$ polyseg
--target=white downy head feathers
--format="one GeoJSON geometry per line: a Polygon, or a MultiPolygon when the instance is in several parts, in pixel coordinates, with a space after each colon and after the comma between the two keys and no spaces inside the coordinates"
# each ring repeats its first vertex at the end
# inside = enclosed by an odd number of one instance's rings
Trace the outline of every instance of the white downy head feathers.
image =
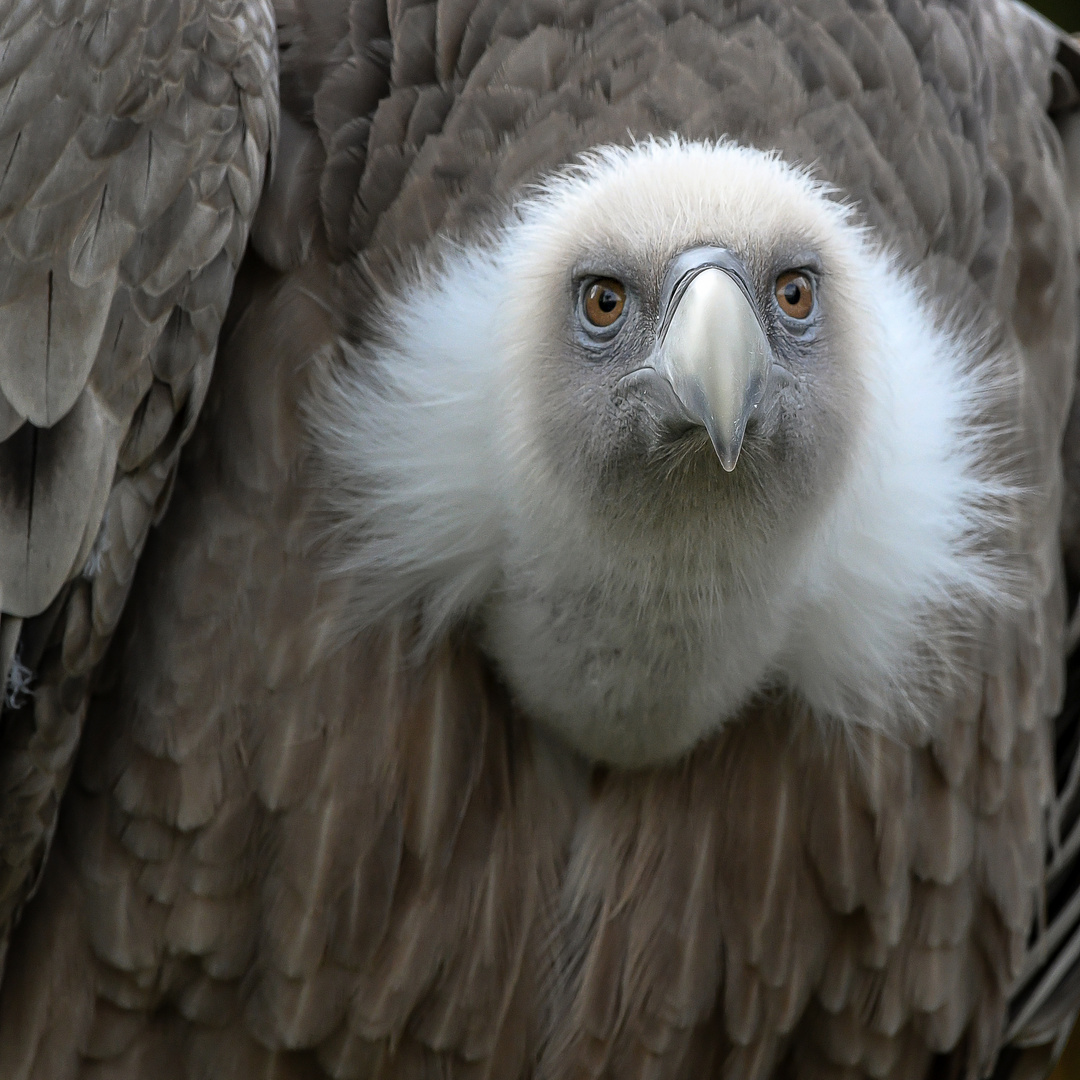
{"type": "Polygon", "coordinates": [[[1024,584],[1025,560],[1009,553],[1008,529],[1021,499],[1003,409],[1015,364],[961,324],[951,324],[828,189],[775,155],[728,144],[690,144],[672,140],[601,150],[527,194],[502,228],[472,247],[446,247],[436,267],[421,267],[380,312],[378,341],[345,348],[348,364],[330,378],[309,411],[335,510],[338,570],[354,579],[356,627],[368,627],[396,608],[413,607],[428,643],[459,619],[474,619],[491,656],[526,709],[588,755],[627,766],[671,759],[734,716],[755,692],[775,685],[799,693],[820,717],[893,729],[928,723],[928,704],[947,678],[955,645],[991,608],[1011,603],[1024,584]],[[614,270],[640,278],[643,297],[674,254],[700,243],[722,244],[767,278],[788,259],[813,258],[820,269],[823,334],[780,370],[776,412],[723,489],[716,460],[682,476],[678,453],[640,480],[609,482],[608,448],[624,438],[602,371],[583,361],[568,331],[575,273],[614,270]]]}

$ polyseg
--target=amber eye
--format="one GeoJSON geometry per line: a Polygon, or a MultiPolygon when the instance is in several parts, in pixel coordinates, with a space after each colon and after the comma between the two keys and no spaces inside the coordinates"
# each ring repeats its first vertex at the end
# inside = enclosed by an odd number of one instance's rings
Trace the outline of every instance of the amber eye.
{"type": "Polygon", "coordinates": [[[583,300],[584,314],[589,323],[598,328],[607,328],[617,321],[625,308],[626,294],[624,286],[615,279],[601,278],[591,283],[585,290],[583,300]]]}
{"type": "Polygon", "coordinates": [[[813,286],[809,277],[801,271],[787,271],[777,278],[775,290],[776,299],[782,311],[791,318],[805,320],[811,313],[814,303],[813,286]]]}

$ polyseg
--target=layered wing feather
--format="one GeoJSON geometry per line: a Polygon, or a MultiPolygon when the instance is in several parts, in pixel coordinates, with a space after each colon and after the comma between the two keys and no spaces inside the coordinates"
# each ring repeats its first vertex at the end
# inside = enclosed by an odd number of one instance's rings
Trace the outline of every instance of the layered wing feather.
{"type": "MultiPolygon", "coordinates": [[[[1054,794],[1047,818],[1045,902],[1011,1001],[1008,1031],[1011,1048],[1004,1053],[999,1071],[1004,1076],[1011,1067],[1020,1075],[1038,1075],[1061,1050],[1080,1010],[1080,762],[1080,653],[1076,607],[1080,580],[1080,407],[1074,400],[1062,448],[1065,476],[1061,534],[1071,613],[1066,644],[1068,656],[1064,706],[1054,725],[1054,794]]],[[[1051,110],[1063,139],[1065,190],[1077,249],[1080,253],[1080,43],[1056,33],[1057,47],[1053,68],[1051,110]]],[[[1031,12],[1024,13],[1045,35],[1053,32],[1031,12]]]]}
{"type": "Polygon", "coordinates": [[[0,700],[0,948],[42,862],[84,717],[88,679],[115,629],[150,523],[164,511],[180,446],[190,433],[208,385],[219,330],[263,182],[278,117],[273,12],[263,0],[62,0],[31,4],[12,1],[0,7],[0,700]]]}
{"type": "Polygon", "coordinates": [[[261,291],[235,329],[215,376],[203,428],[185,454],[169,518],[175,525],[153,537],[139,573],[158,584],[137,593],[116,653],[120,682],[95,704],[81,767],[73,781],[50,875],[13,957],[1,1007],[0,1075],[49,1077],[60,1023],[70,1023],[64,1067],[79,1074],[107,1064],[118,1076],[145,1076],[147,1055],[163,1044],[173,1049],[156,1076],[422,1076],[441,1066],[508,1078],[522,1075],[538,1024],[538,956],[548,936],[567,825],[559,769],[549,766],[468,641],[449,641],[420,668],[406,661],[409,626],[391,625],[373,639],[341,643],[341,596],[319,582],[320,563],[312,549],[303,432],[294,413],[319,351],[334,344],[324,305],[327,283],[306,268],[261,291]],[[77,911],[76,937],[36,939],[34,927],[58,910],[77,911]],[[74,953],[84,964],[41,993],[33,969],[52,970],[74,953]]]}

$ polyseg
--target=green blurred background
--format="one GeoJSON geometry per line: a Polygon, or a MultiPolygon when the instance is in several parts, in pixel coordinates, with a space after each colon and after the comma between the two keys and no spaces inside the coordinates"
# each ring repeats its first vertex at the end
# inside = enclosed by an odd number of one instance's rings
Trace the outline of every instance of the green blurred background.
{"type": "Polygon", "coordinates": [[[1031,5],[1064,28],[1072,32],[1080,32],[1080,0],[1037,0],[1031,5]]]}

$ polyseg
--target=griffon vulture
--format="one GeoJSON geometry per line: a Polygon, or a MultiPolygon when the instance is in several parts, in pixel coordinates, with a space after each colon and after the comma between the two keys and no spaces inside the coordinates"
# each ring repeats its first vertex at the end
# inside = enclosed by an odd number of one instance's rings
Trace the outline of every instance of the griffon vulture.
{"type": "Polygon", "coordinates": [[[5,1080],[476,1077],[495,1079],[1035,1076],[1049,1068],[1080,1004],[1080,682],[1068,678],[1080,581],[1080,420],[1068,424],[1080,333],[1080,50],[1012,0],[280,0],[17,0],[0,14],[0,301],[0,636],[7,689],[0,760],[1,916],[9,944],[0,995],[0,1074],[5,1080]]]}

